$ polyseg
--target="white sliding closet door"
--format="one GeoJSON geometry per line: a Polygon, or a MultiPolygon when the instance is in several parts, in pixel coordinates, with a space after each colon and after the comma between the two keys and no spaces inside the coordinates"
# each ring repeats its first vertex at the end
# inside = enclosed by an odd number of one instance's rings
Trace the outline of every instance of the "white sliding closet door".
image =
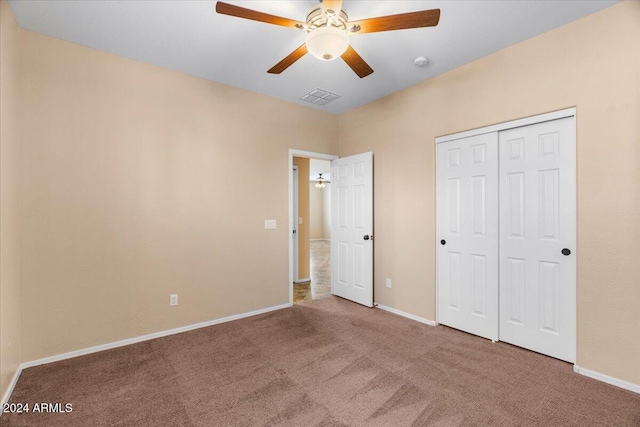
{"type": "Polygon", "coordinates": [[[494,132],[437,144],[437,208],[438,280],[437,285],[438,309],[437,318],[439,323],[494,340],[498,339],[498,157],[498,134],[494,132]]]}
{"type": "Polygon", "coordinates": [[[499,135],[500,167],[500,340],[571,362],[575,362],[576,318],[576,183],[575,160],[575,118],[571,117],[502,131],[499,135]]]}

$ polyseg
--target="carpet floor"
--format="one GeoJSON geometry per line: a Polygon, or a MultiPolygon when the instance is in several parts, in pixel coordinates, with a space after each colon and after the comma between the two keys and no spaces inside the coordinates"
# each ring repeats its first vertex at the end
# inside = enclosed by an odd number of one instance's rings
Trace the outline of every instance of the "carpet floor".
{"type": "Polygon", "coordinates": [[[72,412],[62,413],[33,412],[20,414],[4,413],[0,418],[1,426],[346,426],[640,426],[640,395],[572,373],[572,365],[503,343],[496,343],[442,326],[431,327],[376,309],[369,309],[333,296],[274,312],[24,370],[12,395],[11,403],[72,403],[72,412]]]}

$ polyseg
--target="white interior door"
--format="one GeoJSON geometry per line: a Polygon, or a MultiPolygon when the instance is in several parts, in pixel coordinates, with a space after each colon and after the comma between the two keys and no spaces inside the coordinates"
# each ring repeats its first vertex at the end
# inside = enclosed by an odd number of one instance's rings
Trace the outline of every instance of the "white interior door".
{"type": "Polygon", "coordinates": [[[576,186],[575,157],[575,118],[571,117],[503,131],[499,134],[500,175],[500,340],[571,362],[576,360],[576,186]]]}
{"type": "Polygon", "coordinates": [[[373,165],[373,154],[369,152],[333,160],[331,166],[332,234],[331,243],[331,262],[332,294],[339,296],[369,307],[373,307],[373,165]]]}
{"type": "Polygon", "coordinates": [[[437,144],[437,203],[438,233],[437,319],[439,323],[494,340],[498,340],[498,169],[497,158],[498,136],[496,132],[474,136],[437,144]]]}

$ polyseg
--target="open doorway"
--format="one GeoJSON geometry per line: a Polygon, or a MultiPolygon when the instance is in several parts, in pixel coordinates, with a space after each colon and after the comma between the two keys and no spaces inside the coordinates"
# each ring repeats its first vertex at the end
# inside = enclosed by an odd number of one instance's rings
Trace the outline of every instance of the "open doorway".
{"type": "Polygon", "coordinates": [[[338,157],[290,150],[290,215],[291,231],[290,254],[290,303],[296,304],[326,297],[331,294],[331,160],[338,157]]]}
{"type": "MultiPolygon", "coordinates": [[[[326,160],[310,159],[309,197],[310,259],[311,282],[309,291],[311,299],[319,299],[331,295],[331,176],[331,163],[326,160]]],[[[308,300],[308,296],[300,295],[308,300]]]]}

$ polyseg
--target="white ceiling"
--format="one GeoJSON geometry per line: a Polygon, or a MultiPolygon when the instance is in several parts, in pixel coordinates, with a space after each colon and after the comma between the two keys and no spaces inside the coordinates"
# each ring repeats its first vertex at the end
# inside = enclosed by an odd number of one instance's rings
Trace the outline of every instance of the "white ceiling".
{"type": "MultiPolygon", "coordinates": [[[[217,14],[214,1],[66,0],[8,0],[17,20],[22,28],[189,74],[309,106],[299,98],[317,87],[343,96],[326,106],[311,107],[335,113],[342,113],[499,50],[612,5],[618,1],[576,0],[565,1],[515,0],[511,1],[459,0],[440,1],[422,0],[399,1],[345,0],[343,6],[351,20],[436,8],[441,8],[441,19],[437,27],[364,34],[351,36],[351,44],[376,72],[362,80],[341,60],[322,62],[308,54],[278,76],[265,72],[304,42],[305,32],[293,29],[217,14]],[[430,58],[430,66],[421,69],[413,66],[413,59],[421,54],[430,58]]],[[[318,0],[265,1],[247,1],[227,0],[228,3],[302,21],[318,0]]]]}

